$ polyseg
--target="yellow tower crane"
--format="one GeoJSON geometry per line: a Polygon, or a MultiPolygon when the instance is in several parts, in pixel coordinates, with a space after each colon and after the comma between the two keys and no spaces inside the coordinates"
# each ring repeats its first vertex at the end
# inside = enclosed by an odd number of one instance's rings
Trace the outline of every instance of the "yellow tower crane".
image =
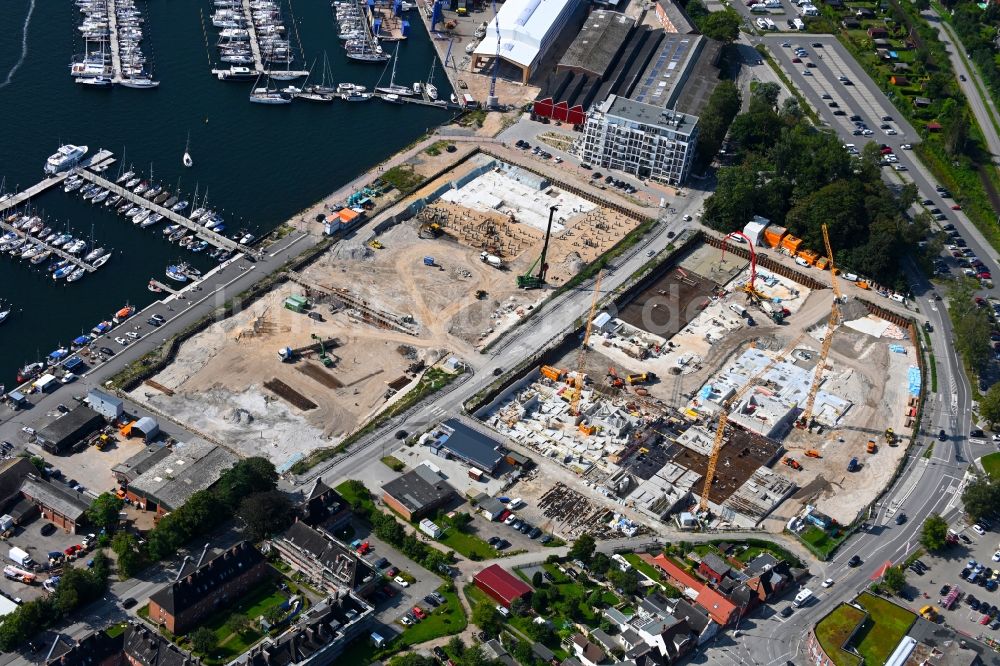
{"type": "Polygon", "coordinates": [[[585,328],[585,334],[578,352],[576,375],[574,379],[574,390],[571,402],[571,413],[575,416],[579,414],[579,404],[584,384],[584,375],[586,354],[597,304],[599,299],[600,287],[603,275],[603,269],[598,274],[594,283],[592,303],[589,312],[585,328]]]}
{"type": "Polygon", "coordinates": [[[815,369],[813,381],[803,411],[796,423],[797,428],[810,429],[812,425],[812,414],[816,397],[820,386],[823,372],[830,350],[835,329],[840,322],[841,314],[839,305],[842,300],[842,296],[837,279],[833,253],[828,234],[827,226],[823,224],[822,233],[831,273],[831,280],[834,296],[826,333],[822,342],[820,354],[815,369]]]}
{"type": "Polygon", "coordinates": [[[788,353],[792,351],[805,334],[803,333],[772,359],[759,371],[752,376],[746,383],[729,398],[722,403],[714,441],[708,462],[700,504],[700,511],[707,511],[710,491],[714,478],[719,458],[724,441],[725,428],[728,421],[729,409],[741,399],[756,383],[763,376],[782,360],[788,353]]]}

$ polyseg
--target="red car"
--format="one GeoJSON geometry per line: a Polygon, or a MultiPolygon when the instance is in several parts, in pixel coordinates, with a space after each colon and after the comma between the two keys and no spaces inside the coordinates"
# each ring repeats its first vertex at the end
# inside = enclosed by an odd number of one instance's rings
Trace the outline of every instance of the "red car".
{"type": "Polygon", "coordinates": [[[991,273],[987,271],[983,271],[978,274],[978,278],[980,279],[987,280],[991,279],[991,273]]]}
{"type": "Polygon", "coordinates": [[[893,150],[890,146],[886,146],[881,149],[881,154],[885,155],[894,153],[893,152],[893,150]]]}
{"type": "Polygon", "coordinates": [[[802,62],[800,58],[798,57],[796,57],[792,59],[793,64],[794,63],[800,63],[802,62]]]}
{"type": "Polygon", "coordinates": [[[371,549],[370,544],[366,541],[361,544],[357,549],[357,552],[362,555],[367,554],[371,549]]]}
{"type": "Polygon", "coordinates": [[[391,578],[394,578],[399,572],[398,568],[397,568],[393,566],[390,569],[386,571],[386,575],[391,578]]]}
{"type": "Polygon", "coordinates": [[[426,618],[426,613],[418,606],[414,606],[412,610],[413,613],[418,619],[422,620],[426,618]]]}
{"type": "Polygon", "coordinates": [[[958,204],[955,204],[951,206],[952,211],[953,210],[961,210],[962,207],[958,204]]]}
{"type": "Polygon", "coordinates": [[[982,308],[986,306],[986,304],[985,300],[981,297],[975,297],[975,302],[978,307],[982,308]]]}

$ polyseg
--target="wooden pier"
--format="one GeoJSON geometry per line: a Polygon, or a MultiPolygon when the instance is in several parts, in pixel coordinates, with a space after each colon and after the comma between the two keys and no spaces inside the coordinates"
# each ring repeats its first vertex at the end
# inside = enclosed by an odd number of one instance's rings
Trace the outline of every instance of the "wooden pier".
{"type": "Polygon", "coordinates": [[[113,73],[113,82],[116,84],[122,82],[122,73],[119,38],[117,22],[116,5],[116,0],[107,0],[107,8],[109,24],[109,32],[111,56],[113,73]]]}
{"type": "Polygon", "coordinates": [[[76,256],[65,252],[61,249],[44,242],[22,230],[15,229],[13,226],[4,221],[0,221],[0,228],[5,232],[12,232],[21,238],[25,238],[27,242],[19,249],[24,249],[29,243],[39,245],[50,251],[61,258],[69,261],[78,267],[83,268],[88,272],[93,272],[97,269],[76,256]]]}
{"type": "Polygon", "coordinates": [[[197,237],[209,242],[212,246],[224,248],[229,251],[243,253],[252,256],[257,256],[253,249],[238,243],[216,232],[210,230],[190,219],[153,202],[119,185],[100,176],[88,169],[82,169],[78,172],[86,179],[148,210],[162,215],[164,219],[182,226],[195,233],[197,237]]]}
{"type": "Polygon", "coordinates": [[[445,110],[463,110],[463,106],[444,100],[431,100],[425,94],[421,97],[405,96],[399,95],[397,100],[393,101],[386,100],[387,94],[375,92],[374,96],[388,103],[394,104],[398,103],[415,104],[445,110]]]}
{"type": "MultiPolygon", "coordinates": [[[[20,192],[10,199],[0,203],[0,213],[10,209],[18,207],[33,197],[38,195],[52,187],[60,184],[74,171],[66,171],[48,177],[31,187],[20,192]]],[[[81,162],[81,166],[85,166],[97,168],[105,167],[113,161],[109,159],[114,154],[107,150],[101,150],[91,157],[81,162]]]]}
{"type": "Polygon", "coordinates": [[[168,285],[160,281],[155,279],[151,279],[149,283],[160,289],[164,292],[174,295],[181,293],[168,285]]]}

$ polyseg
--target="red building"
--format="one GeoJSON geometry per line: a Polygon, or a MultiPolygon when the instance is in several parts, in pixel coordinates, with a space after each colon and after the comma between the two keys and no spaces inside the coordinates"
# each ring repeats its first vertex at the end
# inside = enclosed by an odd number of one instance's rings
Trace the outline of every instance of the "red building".
{"type": "Polygon", "coordinates": [[[474,576],[474,582],[478,588],[497,601],[505,607],[509,608],[514,600],[526,596],[532,592],[531,587],[498,565],[494,564],[484,569],[474,576]]]}

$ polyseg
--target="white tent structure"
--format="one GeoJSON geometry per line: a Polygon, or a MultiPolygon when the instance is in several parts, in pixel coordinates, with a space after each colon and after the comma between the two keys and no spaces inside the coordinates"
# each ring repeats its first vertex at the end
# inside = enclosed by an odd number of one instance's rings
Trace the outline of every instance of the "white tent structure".
{"type": "Polygon", "coordinates": [[[474,57],[493,59],[497,54],[497,23],[500,28],[500,59],[516,66],[522,70],[522,83],[526,83],[551,44],[570,20],[581,3],[581,0],[506,0],[488,26],[486,35],[473,52],[474,57]]]}

